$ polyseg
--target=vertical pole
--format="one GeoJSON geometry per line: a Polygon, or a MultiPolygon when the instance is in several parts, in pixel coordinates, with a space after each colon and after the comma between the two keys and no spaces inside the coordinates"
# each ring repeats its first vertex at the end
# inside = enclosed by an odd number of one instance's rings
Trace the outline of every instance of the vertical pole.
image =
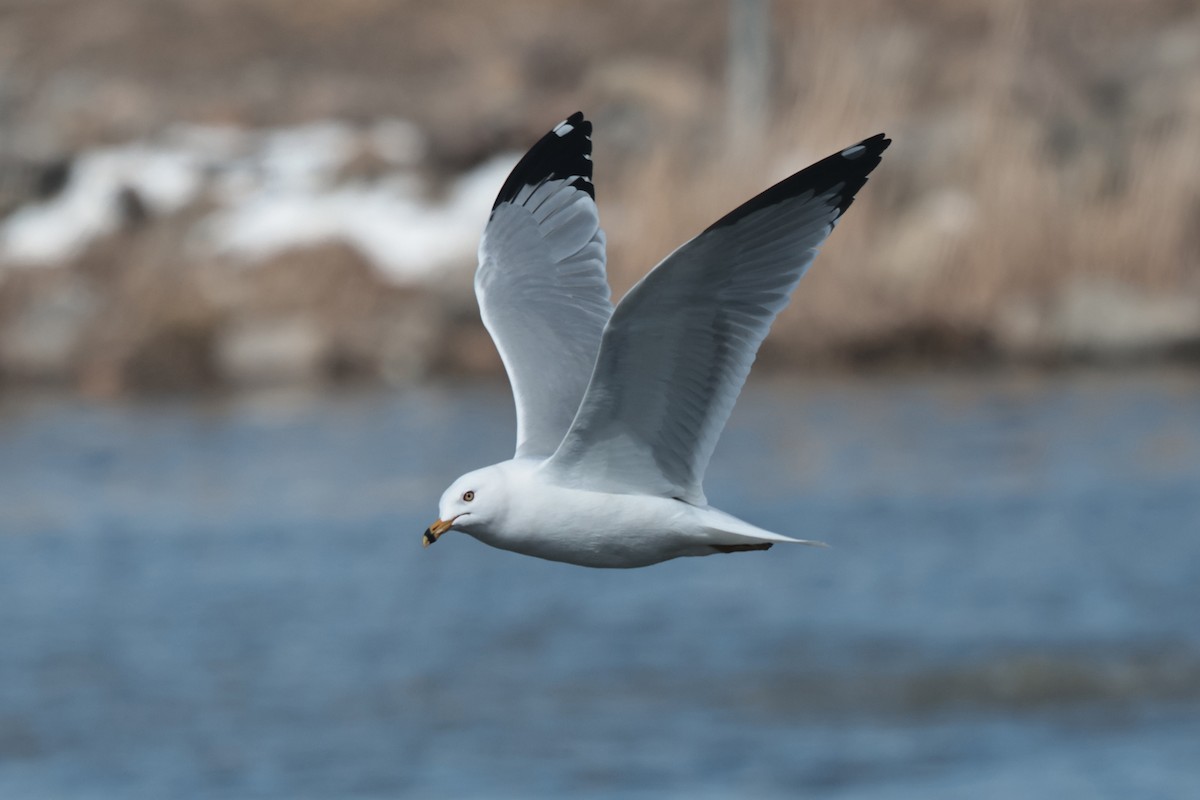
{"type": "Polygon", "coordinates": [[[729,144],[734,147],[751,145],[763,133],[768,117],[770,58],[769,50],[770,0],[729,0],[729,46],[727,71],[727,128],[729,144]]]}

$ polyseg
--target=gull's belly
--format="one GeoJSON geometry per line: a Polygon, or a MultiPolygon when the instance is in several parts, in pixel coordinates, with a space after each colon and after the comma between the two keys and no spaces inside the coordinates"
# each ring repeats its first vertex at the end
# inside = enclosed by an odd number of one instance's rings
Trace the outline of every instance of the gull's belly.
{"type": "Polygon", "coordinates": [[[543,484],[529,489],[515,498],[503,528],[484,540],[495,546],[528,555],[586,566],[619,568],[645,566],[680,556],[712,552],[696,541],[701,531],[695,521],[692,507],[672,499],[640,495],[618,495],[584,491],[543,484]]]}

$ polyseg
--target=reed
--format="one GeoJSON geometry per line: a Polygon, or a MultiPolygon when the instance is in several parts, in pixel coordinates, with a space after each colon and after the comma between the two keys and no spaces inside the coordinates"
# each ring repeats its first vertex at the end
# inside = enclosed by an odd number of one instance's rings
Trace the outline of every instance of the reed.
{"type": "MultiPolygon", "coordinates": [[[[597,192],[610,244],[610,274],[618,296],[667,253],[744,199],[828,153],[882,129],[895,143],[778,322],[763,352],[764,363],[785,370],[803,361],[929,356],[964,360],[1058,356],[1096,341],[1121,350],[1120,330],[1141,347],[1200,342],[1200,8],[1170,0],[1062,0],[774,1],[768,121],[727,139],[726,2],[551,2],[271,2],[116,0],[101,27],[67,24],[90,7],[84,0],[65,0],[0,12],[15,44],[0,54],[6,113],[0,119],[0,165],[143,136],[179,121],[280,125],[327,117],[357,120],[394,116],[414,120],[430,137],[424,173],[441,181],[501,150],[523,149],[557,119],[581,107],[596,121],[597,192]]],[[[193,367],[179,382],[201,381],[219,367],[226,327],[254,318],[301,319],[324,336],[324,360],[354,374],[499,371],[473,314],[468,265],[433,288],[385,286],[358,255],[333,245],[278,257],[258,274],[197,255],[188,233],[206,209],[193,207],[177,217],[149,220],[97,244],[56,276],[0,274],[0,375],[17,376],[32,357],[13,344],[18,327],[37,346],[32,309],[72,308],[84,316],[45,373],[103,387],[139,382],[130,376],[179,361],[156,343],[176,341],[193,367]],[[346,287],[344,304],[322,301],[338,285],[346,287]],[[85,300],[55,305],[58,294],[85,300]]],[[[21,181],[0,181],[0,210],[13,207],[21,181]]]]}

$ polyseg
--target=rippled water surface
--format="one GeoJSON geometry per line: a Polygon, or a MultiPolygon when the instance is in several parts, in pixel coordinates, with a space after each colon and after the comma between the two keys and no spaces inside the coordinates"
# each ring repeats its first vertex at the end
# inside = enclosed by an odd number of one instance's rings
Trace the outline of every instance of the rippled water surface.
{"type": "Polygon", "coordinates": [[[628,572],[593,571],[514,556],[452,534],[425,552],[418,544],[444,486],[462,471],[506,457],[512,442],[511,400],[501,388],[109,406],[30,398],[0,402],[0,798],[373,797],[828,797],[833,798],[1196,797],[1200,783],[1200,374],[889,378],[754,384],[741,401],[708,473],[710,501],[767,528],[831,542],[832,550],[796,548],[679,561],[628,572]]]}

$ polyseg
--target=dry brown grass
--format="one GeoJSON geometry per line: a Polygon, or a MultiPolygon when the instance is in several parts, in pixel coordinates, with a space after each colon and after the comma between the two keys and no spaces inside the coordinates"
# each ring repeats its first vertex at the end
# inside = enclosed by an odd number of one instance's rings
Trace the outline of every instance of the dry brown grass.
{"type": "Polygon", "coordinates": [[[669,147],[649,157],[611,200],[623,211],[637,206],[632,234],[616,241],[616,282],[621,284],[729,207],[731,197],[746,196],[779,176],[779,153],[804,152],[790,161],[795,167],[880,129],[889,131],[896,143],[781,319],[775,335],[793,354],[834,349],[908,330],[935,328],[1003,339],[1005,312],[1012,304],[1049,297],[1080,278],[1108,279],[1152,292],[1200,294],[1200,12],[1140,3],[1138,15],[1109,3],[942,3],[929,1],[909,4],[819,2],[781,8],[782,29],[800,32],[794,41],[777,33],[784,67],[777,85],[776,118],[760,152],[696,155],[704,147],[669,147]]]}
{"type": "MultiPolygon", "coordinates": [[[[736,204],[792,170],[882,129],[896,142],[778,323],[764,353],[777,366],[823,357],[927,350],[964,358],[1055,346],[1053,317],[1063,295],[1082,282],[1103,281],[1153,296],[1200,299],[1200,7],[1171,0],[1068,0],[1052,4],[1029,0],[775,1],[772,36],[774,72],[772,120],[758,142],[733,152],[724,138],[725,1],[655,3],[404,1],[62,0],[0,4],[0,77],[6,77],[0,157],[47,158],[93,142],[145,135],[177,121],[282,124],[329,116],[363,120],[395,115],[414,119],[431,135],[430,173],[448,175],[499,149],[522,149],[559,117],[583,107],[596,122],[597,193],[610,243],[610,270],[618,295],[667,252],[736,204]]],[[[309,303],[302,287],[280,287],[269,269],[252,290],[237,270],[184,264],[179,221],[157,221],[82,260],[110,264],[96,337],[113,355],[141,351],[127,343],[215,327],[253,313],[310,316],[376,370],[386,349],[428,348],[444,369],[495,370],[496,359],[479,357],[478,329],[469,334],[471,357],[456,357],[452,339],[396,344],[412,330],[333,321],[331,308],[381,321],[391,307],[309,303]]],[[[420,306],[452,331],[471,323],[470,297],[448,293],[420,306]]],[[[335,247],[299,257],[326,262],[365,298],[370,283],[335,247]]],[[[34,289],[0,285],[0,317],[34,289]]],[[[339,282],[314,268],[295,273],[317,287],[339,282]]]]}

